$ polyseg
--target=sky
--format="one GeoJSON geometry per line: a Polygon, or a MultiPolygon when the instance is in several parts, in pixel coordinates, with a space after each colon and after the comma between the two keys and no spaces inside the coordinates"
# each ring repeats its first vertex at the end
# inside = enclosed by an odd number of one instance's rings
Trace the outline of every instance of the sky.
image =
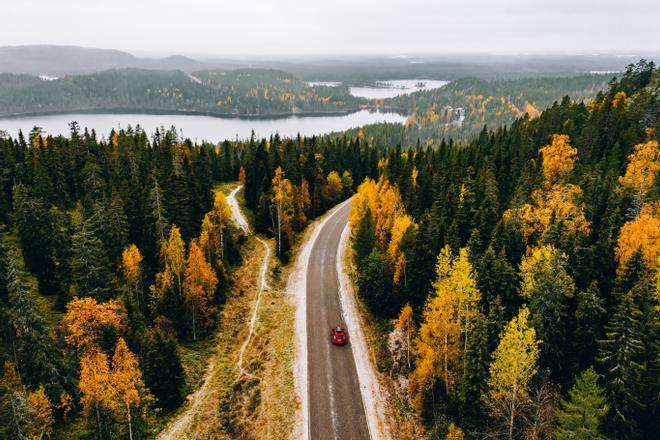
{"type": "Polygon", "coordinates": [[[0,0],[1,22],[0,45],[51,44],[120,49],[140,55],[184,54],[197,56],[311,54],[333,54],[484,53],[608,52],[623,53],[660,50],[660,0],[315,0],[0,0]]]}

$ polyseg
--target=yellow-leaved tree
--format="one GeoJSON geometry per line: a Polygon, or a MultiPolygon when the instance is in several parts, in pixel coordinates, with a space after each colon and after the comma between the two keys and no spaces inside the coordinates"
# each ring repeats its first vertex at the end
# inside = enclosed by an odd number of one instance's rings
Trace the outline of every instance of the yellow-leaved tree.
{"type": "Polygon", "coordinates": [[[130,292],[134,294],[138,304],[142,304],[142,269],[141,265],[143,258],[138,248],[135,244],[132,244],[125,248],[122,253],[122,268],[125,280],[130,292]]]}
{"type": "Polygon", "coordinates": [[[35,438],[50,438],[53,432],[54,420],[53,414],[54,406],[46,394],[42,384],[37,390],[29,393],[27,401],[29,412],[34,424],[35,438]]]}
{"type": "Polygon", "coordinates": [[[351,210],[349,216],[349,222],[352,229],[355,230],[368,207],[374,214],[376,207],[376,201],[378,193],[378,185],[373,179],[367,178],[358,186],[358,189],[353,199],[351,210]]]}
{"type": "Polygon", "coordinates": [[[81,402],[85,411],[89,414],[94,410],[97,428],[97,432],[100,436],[101,430],[101,412],[111,407],[114,390],[111,383],[110,371],[108,357],[104,352],[96,347],[92,347],[83,354],[80,363],[80,376],[79,387],[81,394],[81,402]]]}
{"type": "Polygon", "coordinates": [[[445,440],[462,440],[464,439],[464,435],[463,431],[452,422],[449,425],[447,433],[445,440]]]}
{"type": "Polygon", "coordinates": [[[209,215],[213,228],[214,233],[212,235],[215,254],[215,258],[221,261],[224,257],[225,230],[232,218],[232,210],[223,193],[217,190],[214,195],[213,209],[210,211],[209,215]]]}
{"type": "Polygon", "coordinates": [[[119,407],[125,409],[125,416],[128,424],[129,438],[133,440],[133,429],[131,412],[140,405],[142,398],[139,392],[144,390],[144,385],[142,379],[142,374],[138,362],[137,357],[131,352],[123,338],[119,338],[115,350],[112,360],[112,369],[110,375],[110,383],[113,389],[113,394],[116,400],[120,403],[119,407]]]}
{"type": "Polygon", "coordinates": [[[185,272],[184,289],[184,302],[187,307],[192,319],[193,339],[197,341],[197,331],[199,326],[205,328],[210,322],[213,311],[213,307],[209,305],[214,295],[218,280],[214,270],[204,257],[203,253],[196,243],[193,241],[190,246],[190,250],[185,272]]]}
{"type": "Polygon", "coordinates": [[[406,274],[406,266],[407,258],[401,247],[404,238],[409,231],[415,231],[417,227],[412,218],[407,213],[396,217],[393,222],[390,241],[387,250],[387,257],[394,265],[394,284],[398,285],[403,278],[403,284],[407,285],[406,274]]]}
{"type": "Polygon", "coordinates": [[[654,201],[643,206],[640,213],[636,218],[625,223],[620,230],[615,251],[615,256],[618,262],[618,272],[621,273],[625,270],[627,262],[638,249],[641,249],[645,265],[651,271],[655,270],[660,254],[660,201],[654,201]]]}
{"type": "Polygon", "coordinates": [[[528,394],[529,383],[536,373],[540,350],[535,330],[528,324],[529,312],[525,306],[519,312],[518,316],[513,318],[501,333],[499,344],[493,355],[489,371],[488,392],[482,397],[493,417],[505,419],[508,426],[508,438],[512,440],[514,436],[514,424],[518,405],[528,394]]]}
{"type": "Polygon", "coordinates": [[[580,187],[565,181],[572,172],[577,158],[577,149],[569,144],[569,136],[554,134],[551,144],[543,147],[539,150],[542,155],[542,170],[544,178],[544,188],[534,190],[531,195],[532,202],[505,211],[503,216],[505,220],[518,222],[521,232],[526,242],[530,241],[532,237],[541,238],[547,232],[554,222],[562,224],[568,234],[582,236],[587,236],[590,230],[590,224],[585,215],[582,197],[583,193],[580,187]]]}
{"type": "Polygon", "coordinates": [[[178,290],[179,298],[182,298],[182,293],[183,286],[182,279],[186,266],[185,244],[181,236],[179,228],[173,223],[167,243],[163,246],[163,253],[166,269],[170,271],[176,280],[178,290]]]}
{"type": "Polygon", "coordinates": [[[413,310],[410,304],[406,304],[401,310],[397,320],[397,328],[401,329],[405,333],[406,337],[407,364],[409,370],[411,366],[410,359],[410,350],[411,336],[414,331],[414,325],[413,310]]]}
{"type": "Polygon", "coordinates": [[[577,149],[570,145],[569,135],[553,134],[551,138],[551,143],[539,149],[539,151],[542,155],[542,168],[546,186],[550,187],[555,184],[560,183],[566,176],[572,172],[577,158],[577,149]]]}
{"type": "MultiPolygon", "coordinates": [[[[420,326],[416,367],[411,376],[410,380],[413,405],[417,410],[421,410],[426,392],[433,387],[437,378],[442,376],[447,395],[455,380],[455,373],[459,364],[460,354],[460,339],[461,333],[455,314],[456,306],[458,301],[455,293],[446,282],[436,282],[434,286],[435,292],[428,300],[422,316],[422,322],[420,326]]],[[[439,255],[435,270],[439,279],[445,279],[451,271],[452,254],[446,246],[439,255]]]]}
{"type": "Polygon", "coordinates": [[[344,190],[342,180],[340,176],[337,171],[331,171],[327,176],[325,184],[323,188],[323,195],[325,200],[328,207],[335,205],[341,198],[344,190]]]}
{"type": "Polygon", "coordinates": [[[649,140],[648,142],[636,145],[633,152],[628,158],[629,162],[626,169],[625,175],[619,178],[619,185],[623,188],[627,188],[631,189],[643,197],[654,185],[657,174],[660,172],[660,146],[657,140],[649,140]]]}
{"type": "Polygon", "coordinates": [[[275,209],[275,225],[277,237],[277,255],[281,258],[285,249],[282,243],[283,233],[288,241],[291,236],[293,231],[294,207],[294,189],[292,184],[289,179],[285,178],[285,174],[281,167],[278,167],[272,180],[272,191],[271,202],[275,209]]]}

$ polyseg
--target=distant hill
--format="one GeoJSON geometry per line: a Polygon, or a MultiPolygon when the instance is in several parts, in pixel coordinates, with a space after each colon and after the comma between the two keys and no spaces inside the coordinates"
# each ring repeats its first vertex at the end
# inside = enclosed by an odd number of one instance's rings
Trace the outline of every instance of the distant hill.
{"type": "Polygon", "coordinates": [[[312,87],[292,75],[282,71],[266,69],[202,70],[189,73],[179,70],[128,69],[112,69],[96,73],[80,75],[66,75],[54,80],[44,80],[32,75],[22,74],[0,73],[0,116],[36,113],[51,113],[87,111],[181,112],[239,116],[282,115],[308,113],[342,113],[356,110],[368,101],[350,95],[348,87],[312,87]]]}
{"type": "Polygon", "coordinates": [[[58,77],[66,75],[92,73],[111,69],[132,68],[162,70],[180,70],[187,72],[204,69],[232,67],[227,64],[202,62],[180,55],[176,55],[163,58],[140,58],[128,53],[117,50],[88,48],[73,46],[35,45],[31,46],[8,46],[0,47],[0,73],[9,73],[39,75],[58,77]]]}

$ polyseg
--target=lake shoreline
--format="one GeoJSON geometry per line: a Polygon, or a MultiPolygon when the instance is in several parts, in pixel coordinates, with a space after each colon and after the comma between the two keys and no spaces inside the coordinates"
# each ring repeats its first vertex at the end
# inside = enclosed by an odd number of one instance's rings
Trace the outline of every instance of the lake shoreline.
{"type": "MultiPolygon", "coordinates": [[[[72,109],[56,111],[27,112],[23,113],[0,114],[0,120],[18,119],[32,117],[74,114],[83,114],[98,115],[102,114],[121,115],[133,114],[144,115],[175,115],[206,116],[221,119],[275,120],[293,117],[304,117],[345,116],[365,110],[376,112],[386,109],[382,106],[370,104],[346,110],[326,111],[308,111],[279,113],[257,114],[252,114],[220,113],[194,110],[139,108],[126,108],[122,107],[108,108],[78,109],[72,109]]],[[[398,108],[390,107],[386,107],[388,112],[398,113],[403,116],[407,116],[407,111],[398,108]]]]}

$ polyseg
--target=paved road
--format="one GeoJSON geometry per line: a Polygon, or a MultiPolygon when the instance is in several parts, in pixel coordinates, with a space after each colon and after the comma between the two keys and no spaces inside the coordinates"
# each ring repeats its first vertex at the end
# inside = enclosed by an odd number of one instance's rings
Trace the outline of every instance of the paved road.
{"type": "Polygon", "coordinates": [[[350,328],[349,330],[349,344],[343,347],[333,346],[330,341],[330,328],[334,325],[343,324],[338,288],[339,284],[336,266],[338,248],[342,231],[347,223],[350,204],[346,204],[331,216],[321,230],[311,251],[307,275],[307,313],[309,418],[310,439],[330,440],[369,439],[369,432],[364,410],[355,363],[350,343],[350,328]]]}

